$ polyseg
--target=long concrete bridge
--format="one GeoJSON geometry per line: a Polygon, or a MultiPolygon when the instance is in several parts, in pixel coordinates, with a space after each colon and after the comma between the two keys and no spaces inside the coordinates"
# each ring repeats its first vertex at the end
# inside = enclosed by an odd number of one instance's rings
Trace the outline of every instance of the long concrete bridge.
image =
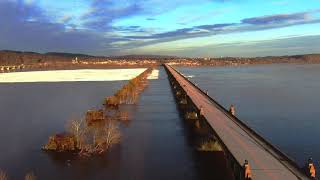
{"type": "Polygon", "coordinates": [[[186,78],[179,72],[170,66],[164,64],[175,93],[183,93],[183,97],[196,109],[199,114],[201,108],[201,114],[213,130],[216,137],[221,145],[226,156],[227,161],[234,174],[235,179],[245,179],[243,165],[247,159],[251,167],[252,179],[255,180],[286,180],[309,179],[308,177],[296,163],[249,127],[233,115],[186,78]]]}

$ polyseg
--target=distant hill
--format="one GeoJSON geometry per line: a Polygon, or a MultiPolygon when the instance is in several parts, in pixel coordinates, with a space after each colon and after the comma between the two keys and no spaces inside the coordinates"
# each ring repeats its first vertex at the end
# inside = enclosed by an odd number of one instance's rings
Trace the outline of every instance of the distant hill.
{"type": "Polygon", "coordinates": [[[316,62],[320,62],[320,54],[307,54],[303,55],[283,56],[272,56],[262,57],[248,58],[234,57],[212,58],[207,59],[201,58],[189,58],[173,56],[151,55],[135,55],[113,56],[108,57],[102,56],[93,56],[84,54],[74,53],[53,52],[49,52],[44,54],[33,52],[27,52],[7,50],[0,50],[0,65],[3,64],[9,65],[12,64],[23,64],[45,62],[69,62],[75,59],[77,56],[79,60],[94,61],[104,60],[108,59],[115,60],[135,60],[133,61],[142,60],[156,60],[162,63],[167,62],[171,60],[176,60],[180,58],[179,63],[181,59],[185,59],[205,65],[212,64],[216,64],[216,62],[231,61],[236,62],[241,64],[247,62],[245,61],[250,61],[250,64],[267,63],[282,63],[299,62],[303,63],[305,62],[309,63],[316,62]]]}
{"type": "Polygon", "coordinates": [[[175,56],[171,56],[157,55],[124,55],[122,56],[111,56],[111,58],[116,59],[130,59],[134,60],[145,59],[151,59],[160,60],[173,59],[177,59],[182,57],[175,56]]]}
{"type": "Polygon", "coordinates": [[[140,60],[144,59],[161,60],[167,60],[179,58],[179,57],[174,56],[170,56],[148,55],[136,55],[114,56],[110,57],[100,56],[95,56],[84,54],[74,53],[54,52],[50,52],[42,54],[41,53],[33,52],[14,51],[10,50],[0,50],[0,64],[20,64],[25,63],[25,64],[29,63],[50,62],[72,61],[73,60],[77,57],[82,60],[90,60],[94,61],[104,59],[110,59],[117,60],[121,59],[130,60],[140,60]]]}
{"type": "Polygon", "coordinates": [[[56,52],[47,52],[49,53],[45,53],[45,55],[57,56],[70,57],[95,57],[90,55],[84,54],[70,53],[56,52]]]}
{"type": "Polygon", "coordinates": [[[70,57],[59,55],[42,54],[34,52],[25,52],[17,51],[3,50],[1,51],[0,52],[0,64],[4,64],[8,65],[13,64],[19,64],[38,63],[48,61],[52,61],[50,62],[57,61],[70,61],[75,58],[68,56],[70,57]]]}

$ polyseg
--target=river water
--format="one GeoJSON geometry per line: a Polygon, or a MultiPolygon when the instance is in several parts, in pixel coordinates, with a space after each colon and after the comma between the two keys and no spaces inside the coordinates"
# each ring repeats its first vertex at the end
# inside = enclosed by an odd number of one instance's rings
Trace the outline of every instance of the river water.
{"type": "MultiPolygon", "coordinates": [[[[160,68],[159,80],[150,80],[150,84],[141,95],[139,103],[132,107],[131,122],[125,125],[121,125],[122,137],[121,143],[115,146],[106,155],[89,159],[85,159],[67,154],[61,154],[47,153],[40,150],[41,146],[47,142],[49,136],[64,129],[65,123],[70,117],[79,117],[89,109],[101,107],[103,98],[112,94],[123,85],[126,81],[106,82],[22,83],[12,84],[0,84],[0,168],[6,171],[12,179],[22,179],[27,172],[33,171],[39,179],[158,179],[230,179],[222,153],[213,153],[197,152],[193,144],[191,136],[178,112],[164,69],[160,68]]],[[[310,155],[317,161],[318,168],[320,157],[320,118],[319,104],[320,76],[320,65],[268,65],[233,67],[177,68],[187,75],[193,75],[193,80],[202,88],[209,91],[210,95],[227,108],[230,104],[236,105],[236,112],[238,117],[295,160],[302,166],[310,155]]]]}
{"type": "Polygon", "coordinates": [[[230,179],[222,153],[209,153],[196,151],[189,133],[186,129],[184,121],[180,116],[173,97],[165,71],[161,66],[159,80],[150,80],[150,84],[141,95],[139,103],[132,107],[131,120],[129,124],[121,125],[122,136],[121,143],[115,146],[105,155],[87,159],[68,154],[47,153],[40,150],[41,146],[47,142],[49,136],[55,133],[63,131],[66,121],[72,117],[79,117],[89,109],[101,107],[103,98],[112,94],[123,85],[126,81],[110,82],[75,82],[53,83],[32,83],[0,84],[0,168],[9,174],[10,179],[22,179],[26,173],[32,171],[40,179],[78,179],[135,179],[140,180],[147,179],[182,179],[186,180],[201,179],[230,179]]]}
{"type": "Polygon", "coordinates": [[[191,80],[196,83],[204,90],[208,90],[210,96],[217,100],[221,104],[227,108],[233,103],[236,108],[236,112],[237,116],[269,141],[296,161],[302,167],[311,156],[316,162],[316,164],[319,168],[320,154],[320,112],[319,108],[320,102],[320,64],[276,64],[272,65],[243,66],[237,67],[222,67],[182,68],[177,69],[188,76],[192,77],[191,80]]]}

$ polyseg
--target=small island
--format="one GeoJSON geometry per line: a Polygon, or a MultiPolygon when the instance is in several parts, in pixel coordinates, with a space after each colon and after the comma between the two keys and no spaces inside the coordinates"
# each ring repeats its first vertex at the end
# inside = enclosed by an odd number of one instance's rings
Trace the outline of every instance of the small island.
{"type": "Polygon", "coordinates": [[[139,96],[148,84],[147,78],[151,73],[153,68],[149,68],[138,76],[132,79],[119,90],[113,96],[104,98],[103,108],[96,110],[88,110],[85,114],[85,118],[72,119],[67,122],[65,132],[56,134],[49,137],[47,144],[42,147],[43,150],[57,152],[75,152],[82,156],[89,156],[102,154],[110,149],[114,145],[119,143],[121,138],[121,133],[119,127],[119,122],[128,120],[127,114],[121,109],[120,105],[132,105],[136,104],[139,96]]]}

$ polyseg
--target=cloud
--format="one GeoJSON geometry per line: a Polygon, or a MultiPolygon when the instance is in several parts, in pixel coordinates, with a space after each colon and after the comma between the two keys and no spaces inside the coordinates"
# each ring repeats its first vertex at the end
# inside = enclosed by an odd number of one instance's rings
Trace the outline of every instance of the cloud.
{"type": "Polygon", "coordinates": [[[232,43],[211,45],[202,47],[186,49],[185,48],[184,53],[193,52],[196,54],[187,54],[192,56],[202,56],[205,54],[209,56],[217,56],[215,57],[224,56],[235,56],[233,57],[241,56],[245,57],[268,56],[288,55],[307,54],[314,53],[320,51],[320,46],[313,46],[320,43],[320,38],[319,34],[314,36],[302,36],[276,39],[272,40],[266,40],[244,43],[232,43]]]}
{"type": "Polygon", "coordinates": [[[258,25],[263,24],[261,25],[272,24],[283,23],[294,22],[307,21],[309,18],[310,12],[301,12],[303,13],[285,14],[273,15],[269,16],[257,17],[244,19],[243,18],[242,23],[249,24],[258,25]]]}
{"type": "MultiPolygon", "coordinates": [[[[223,43],[211,45],[198,46],[194,47],[179,47],[167,49],[168,48],[158,48],[152,49],[153,53],[161,55],[168,55],[194,57],[202,57],[206,56],[217,57],[223,56],[236,57],[245,57],[268,56],[288,55],[305,54],[309,54],[314,53],[320,51],[320,46],[313,46],[320,43],[320,35],[316,35],[314,36],[303,36],[284,38],[277,39],[271,40],[265,40],[250,42],[243,42],[223,43]]],[[[142,48],[137,48],[139,49],[134,49],[128,52],[129,53],[137,54],[150,53],[149,51],[142,48]]]]}
{"type": "Polygon", "coordinates": [[[307,24],[311,24],[320,23],[320,18],[312,18],[313,14],[318,12],[318,10],[311,10],[313,11],[304,12],[289,14],[279,14],[275,15],[267,16],[256,17],[243,19],[240,23],[232,23],[212,24],[196,26],[188,28],[184,28],[162,33],[153,34],[144,36],[126,36],[126,38],[137,40],[149,40],[144,42],[132,42],[132,46],[141,45],[146,44],[144,45],[156,44],[156,43],[172,41],[190,38],[201,37],[219,34],[226,34],[242,32],[258,31],[272,29],[280,28],[298,25],[307,24]]]}
{"type": "Polygon", "coordinates": [[[84,16],[83,17],[83,21],[85,21],[84,26],[91,29],[105,31],[110,31],[112,25],[111,24],[114,20],[128,17],[139,14],[142,10],[140,6],[136,3],[130,4],[126,6],[122,7],[117,7],[115,6],[115,2],[110,0],[96,0],[92,3],[90,12],[89,12],[84,16]]]}
{"type": "Polygon", "coordinates": [[[218,24],[206,25],[202,25],[194,27],[194,28],[199,29],[214,30],[218,30],[223,28],[233,26],[238,24],[234,23],[225,23],[223,24],[218,24]]]}
{"type": "Polygon", "coordinates": [[[93,31],[72,29],[67,29],[63,23],[54,23],[50,21],[50,18],[46,17],[42,11],[38,7],[33,4],[25,4],[20,1],[0,1],[0,49],[6,49],[43,52],[49,51],[76,52],[94,54],[99,51],[99,52],[112,53],[113,50],[110,44],[113,42],[122,41],[125,39],[123,38],[114,36],[112,37],[106,37],[99,33],[93,31]],[[30,19],[34,19],[31,22],[30,19]]]}
{"type": "Polygon", "coordinates": [[[112,29],[117,32],[135,33],[147,33],[148,31],[144,29],[140,26],[113,26],[112,29]]]}
{"type": "Polygon", "coordinates": [[[151,21],[157,20],[154,18],[146,18],[146,20],[151,21]]]}
{"type": "Polygon", "coordinates": [[[72,21],[72,17],[67,15],[66,15],[62,17],[59,21],[64,24],[68,24],[72,21]]]}

